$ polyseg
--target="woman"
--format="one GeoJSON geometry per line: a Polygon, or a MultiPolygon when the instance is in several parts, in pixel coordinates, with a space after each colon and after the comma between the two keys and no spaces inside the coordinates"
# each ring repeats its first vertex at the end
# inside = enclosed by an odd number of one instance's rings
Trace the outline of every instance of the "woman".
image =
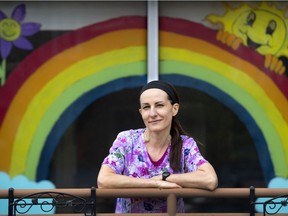
{"type": "MultiPolygon", "coordinates": [[[[217,187],[218,182],[216,173],[210,164],[200,153],[196,143],[192,138],[186,135],[176,117],[179,110],[179,98],[175,89],[171,84],[163,81],[152,81],[145,85],[140,92],[140,108],[139,110],[146,128],[124,131],[119,133],[110,150],[109,154],[104,160],[98,176],[98,188],[153,188],[179,188],[183,187],[198,188],[213,190],[217,187]]],[[[140,199],[117,198],[116,213],[150,213],[167,212],[167,200],[162,198],[140,199]]],[[[178,198],[177,208],[177,212],[184,212],[184,203],[182,198],[178,198]]]]}

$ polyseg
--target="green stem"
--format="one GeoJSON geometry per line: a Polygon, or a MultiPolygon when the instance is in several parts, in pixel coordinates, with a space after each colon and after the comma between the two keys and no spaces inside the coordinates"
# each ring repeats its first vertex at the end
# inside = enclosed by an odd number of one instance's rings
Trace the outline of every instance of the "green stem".
{"type": "Polygon", "coordinates": [[[2,65],[0,67],[0,72],[1,86],[3,86],[6,80],[6,59],[3,59],[2,61],[2,65]]]}

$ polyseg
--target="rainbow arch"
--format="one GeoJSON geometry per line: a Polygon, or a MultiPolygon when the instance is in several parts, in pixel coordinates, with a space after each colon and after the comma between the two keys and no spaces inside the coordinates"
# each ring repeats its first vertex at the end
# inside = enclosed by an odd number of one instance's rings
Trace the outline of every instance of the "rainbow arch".
{"type": "MultiPolygon", "coordinates": [[[[0,119],[1,123],[0,136],[0,149],[3,155],[1,159],[0,170],[9,172],[11,176],[23,174],[34,180],[45,179],[48,167],[54,151],[62,135],[71,122],[92,102],[106,94],[126,88],[133,88],[142,86],[146,81],[146,18],[133,16],[112,19],[105,22],[95,24],[64,35],[45,44],[23,60],[8,78],[5,86],[0,89],[0,119]],[[50,48],[52,44],[59,49],[54,51],[50,48]]],[[[216,32],[192,21],[163,17],[160,20],[160,78],[168,80],[178,86],[185,86],[201,90],[212,96],[235,112],[247,127],[256,145],[261,165],[265,176],[268,181],[275,176],[288,177],[288,148],[287,144],[288,120],[288,82],[286,77],[277,75],[266,70],[263,66],[263,57],[244,47],[236,51],[232,51],[216,41],[216,32]]]]}

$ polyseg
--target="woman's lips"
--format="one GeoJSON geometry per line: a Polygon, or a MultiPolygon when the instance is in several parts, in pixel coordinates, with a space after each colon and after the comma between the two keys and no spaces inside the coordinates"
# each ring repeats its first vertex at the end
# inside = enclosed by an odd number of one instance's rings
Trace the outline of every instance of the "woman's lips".
{"type": "Polygon", "coordinates": [[[160,122],[162,120],[151,120],[153,121],[150,121],[148,122],[152,124],[160,122]]]}

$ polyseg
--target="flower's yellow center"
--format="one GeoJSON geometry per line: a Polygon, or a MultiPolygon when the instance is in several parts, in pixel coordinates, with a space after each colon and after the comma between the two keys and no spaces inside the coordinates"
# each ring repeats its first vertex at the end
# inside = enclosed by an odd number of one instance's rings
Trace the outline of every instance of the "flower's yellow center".
{"type": "Polygon", "coordinates": [[[8,41],[12,41],[17,40],[20,35],[21,31],[21,27],[19,23],[15,20],[10,18],[6,18],[0,21],[0,37],[8,41]]]}

